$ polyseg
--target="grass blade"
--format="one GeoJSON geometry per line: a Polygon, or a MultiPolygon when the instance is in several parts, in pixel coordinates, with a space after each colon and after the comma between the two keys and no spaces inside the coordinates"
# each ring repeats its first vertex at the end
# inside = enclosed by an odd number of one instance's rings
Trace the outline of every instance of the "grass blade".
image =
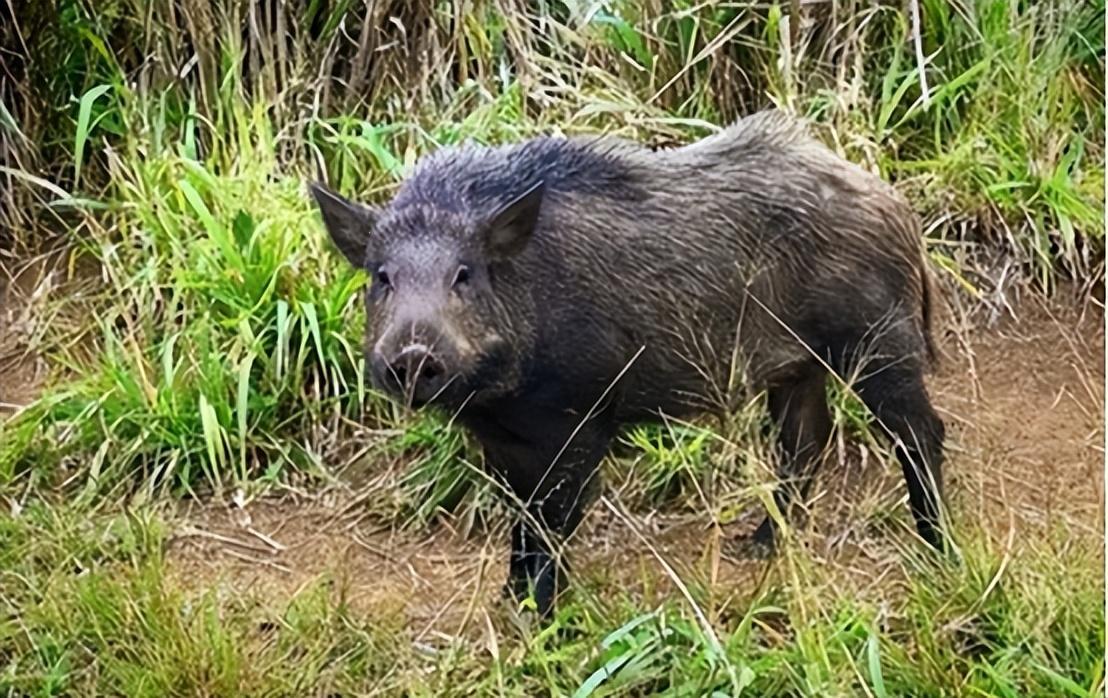
{"type": "Polygon", "coordinates": [[[102,84],[92,88],[83,95],[79,101],[78,119],[75,133],[74,156],[74,188],[79,184],[81,170],[86,143],[92,127],[91,118],[92,108],[97,99],[113,88],[108,84],[102,84]]]}
{"type": "Polygon", "coordinates": [[[888,698],[888,694],[885,686],[881,664],[879,637],[876,631],[871,629],[866,648],[868,669],[870,678],[875,695],[879,698],[888,698]]]}

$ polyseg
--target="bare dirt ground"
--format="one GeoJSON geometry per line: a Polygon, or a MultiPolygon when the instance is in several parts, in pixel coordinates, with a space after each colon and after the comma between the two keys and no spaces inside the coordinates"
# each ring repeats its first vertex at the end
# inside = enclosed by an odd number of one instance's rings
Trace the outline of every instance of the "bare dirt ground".
{"type": "MultiPolygon", "coordinates": [[[[1019,308],[1018,321],[1006,319],[993,329],[953,331],[945,342],[946,362],[930,382],[933,397],[948,426],[948,485],[954,517],[1001,542],[1047,540],[1052,529],[1064,523],[1080,545],[1103,547],[1104,339],[1102,310],[1091,306],[1083,312],[1030,301],[1019,308]]],[[[411,629],[417,642],[441,633],[457,634],[497,616],[498,593],[506,570],[506,541],[502,532],[492,536],[465,536],[442,524],[433,533],[405,531],[373,523],[364,504],[340,498],[336,501],[254,501],[242,507],[197,506],[183,512],[167,553],[172,573],[186,589],[217,589],[279,608],[301,589],[324,583],[360,613],[397,617],[411,629]]],[[[680,591],[675,580],[695,580],[719,595],[744,594],[764,575],[768,563],[730,557],[726,540],[739,531],[713,526],[708,513],[629,513],[609,496],[594,506],[572,545],[571,562],[578,586],[602,596],[627,591],[651,600],[680,591]]],[[[864,570],[879,584],[881,560],[912,544],[906,523],[875,535],[858,522],[848,498],[883,499],[894,510],[904,490],[893,470],[870,465],[845,478],[833,468],[819,480],[824,497],[816,497],[813,531],[803,538],[817,554],[836,559],[836,564],[864,570]],[[862,480],[843,496],[842,480],[862,480]],[[901,539],[899,549],[889,539],[901,539]]]]}

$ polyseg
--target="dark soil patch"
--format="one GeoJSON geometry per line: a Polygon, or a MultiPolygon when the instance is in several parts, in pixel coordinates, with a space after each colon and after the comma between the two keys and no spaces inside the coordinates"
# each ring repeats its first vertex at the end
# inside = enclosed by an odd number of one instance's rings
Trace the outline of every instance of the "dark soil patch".
{"type": "Polygon", "coordinates": [[[37,264],[13,274],[0,265],[0,418],[28,404],[39,394],[44,376],[45,368],[42,361],[27,349],[25,339],[29,332],[36,290],[42,279],[41,270],[37,264]]]}

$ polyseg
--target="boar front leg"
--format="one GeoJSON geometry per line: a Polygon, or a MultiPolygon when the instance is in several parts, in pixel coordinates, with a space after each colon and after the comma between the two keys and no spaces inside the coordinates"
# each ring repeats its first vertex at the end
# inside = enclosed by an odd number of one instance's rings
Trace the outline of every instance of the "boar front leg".
{"type": "Polygon", "coordinates": [[[502,448],[486,445],[486,461],[508,486],[513,501],[521,510],[520,518],[512,528],[508,583],[505,588],[506,595],[521,599],[533,596],[539,615],[549,617],[562,586],[560,547],[581,521],[587,504],[591,502],[599,488],[598,466],[608,448],[611,437],[609,430],[586,424],[574,437],[567,447],[553,441],[530,448],[524,453],[517,448],[502,448]]]}

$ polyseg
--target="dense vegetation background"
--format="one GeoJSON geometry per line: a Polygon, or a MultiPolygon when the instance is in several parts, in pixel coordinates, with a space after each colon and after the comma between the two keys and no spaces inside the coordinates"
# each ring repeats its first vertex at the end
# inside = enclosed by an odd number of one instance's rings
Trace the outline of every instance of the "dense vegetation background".
{"type": "MultiPolygon", "coordinates": [[[[923,215],[935,270],[954,307],[985,323],[1019,294],[1064,295],[1082,305],[1104,298],[1104,6],[1102,1],[928,0],[905,2],[639,2],[259,0],[29,0],[0,7],[0,290],[0,381],[15,381],[34,363],[33,398],[0,422],[0,489],[13,515],[0,519],[0,688],[14,695],[106,693],[132,695],[340,692],[538,694],[671,691],[693,695],[1088,695],[1103,689],[1103,553],[1034,549],[1013,574],[1008,553],[987,535],[968,526],[962,564],[937,571],[905,549],[907,577],[887,599],[854,598],[815,582],[821,568],[802,548],[789,553],[788,573],[760,587],[735,616],[705,618],[677,595],[657,607],[631,597],[568,603],[553,630],[504,630],[502,654],[459,635],[428,655],[407,641],[404,627],[355,613],[321,587],[268,610],[209,594],[191,598],[167,580],[164,550],[173,502],[343,491],[356,479],[372,493],[363,505],[376,521],[430,532],[445,519],[472,531],[495,530],[503,516],[464,437],[435,419],[404,413],[366,391],[358,342],[360,276],[332,255],[302,185],[317,174],[347,194],[383,200],[418,156],[466,138],[493,144],[541,133],[609,132],[663,146],[689,141],[770,104],[808,117],[823,141],[896,184],[923,215]],[[273,636],[257,637],[258,617],[270,618],[273,636]]],[[[637,430],[612,467],[631,507],[684,507],[710,518],[765,493],[749,485],[751,464],[769,462],[755,404],[729,424],[637,430]]],[[[836,415],[844,429],[865,436],[865,416],[845,398],[836,415]]]]}

